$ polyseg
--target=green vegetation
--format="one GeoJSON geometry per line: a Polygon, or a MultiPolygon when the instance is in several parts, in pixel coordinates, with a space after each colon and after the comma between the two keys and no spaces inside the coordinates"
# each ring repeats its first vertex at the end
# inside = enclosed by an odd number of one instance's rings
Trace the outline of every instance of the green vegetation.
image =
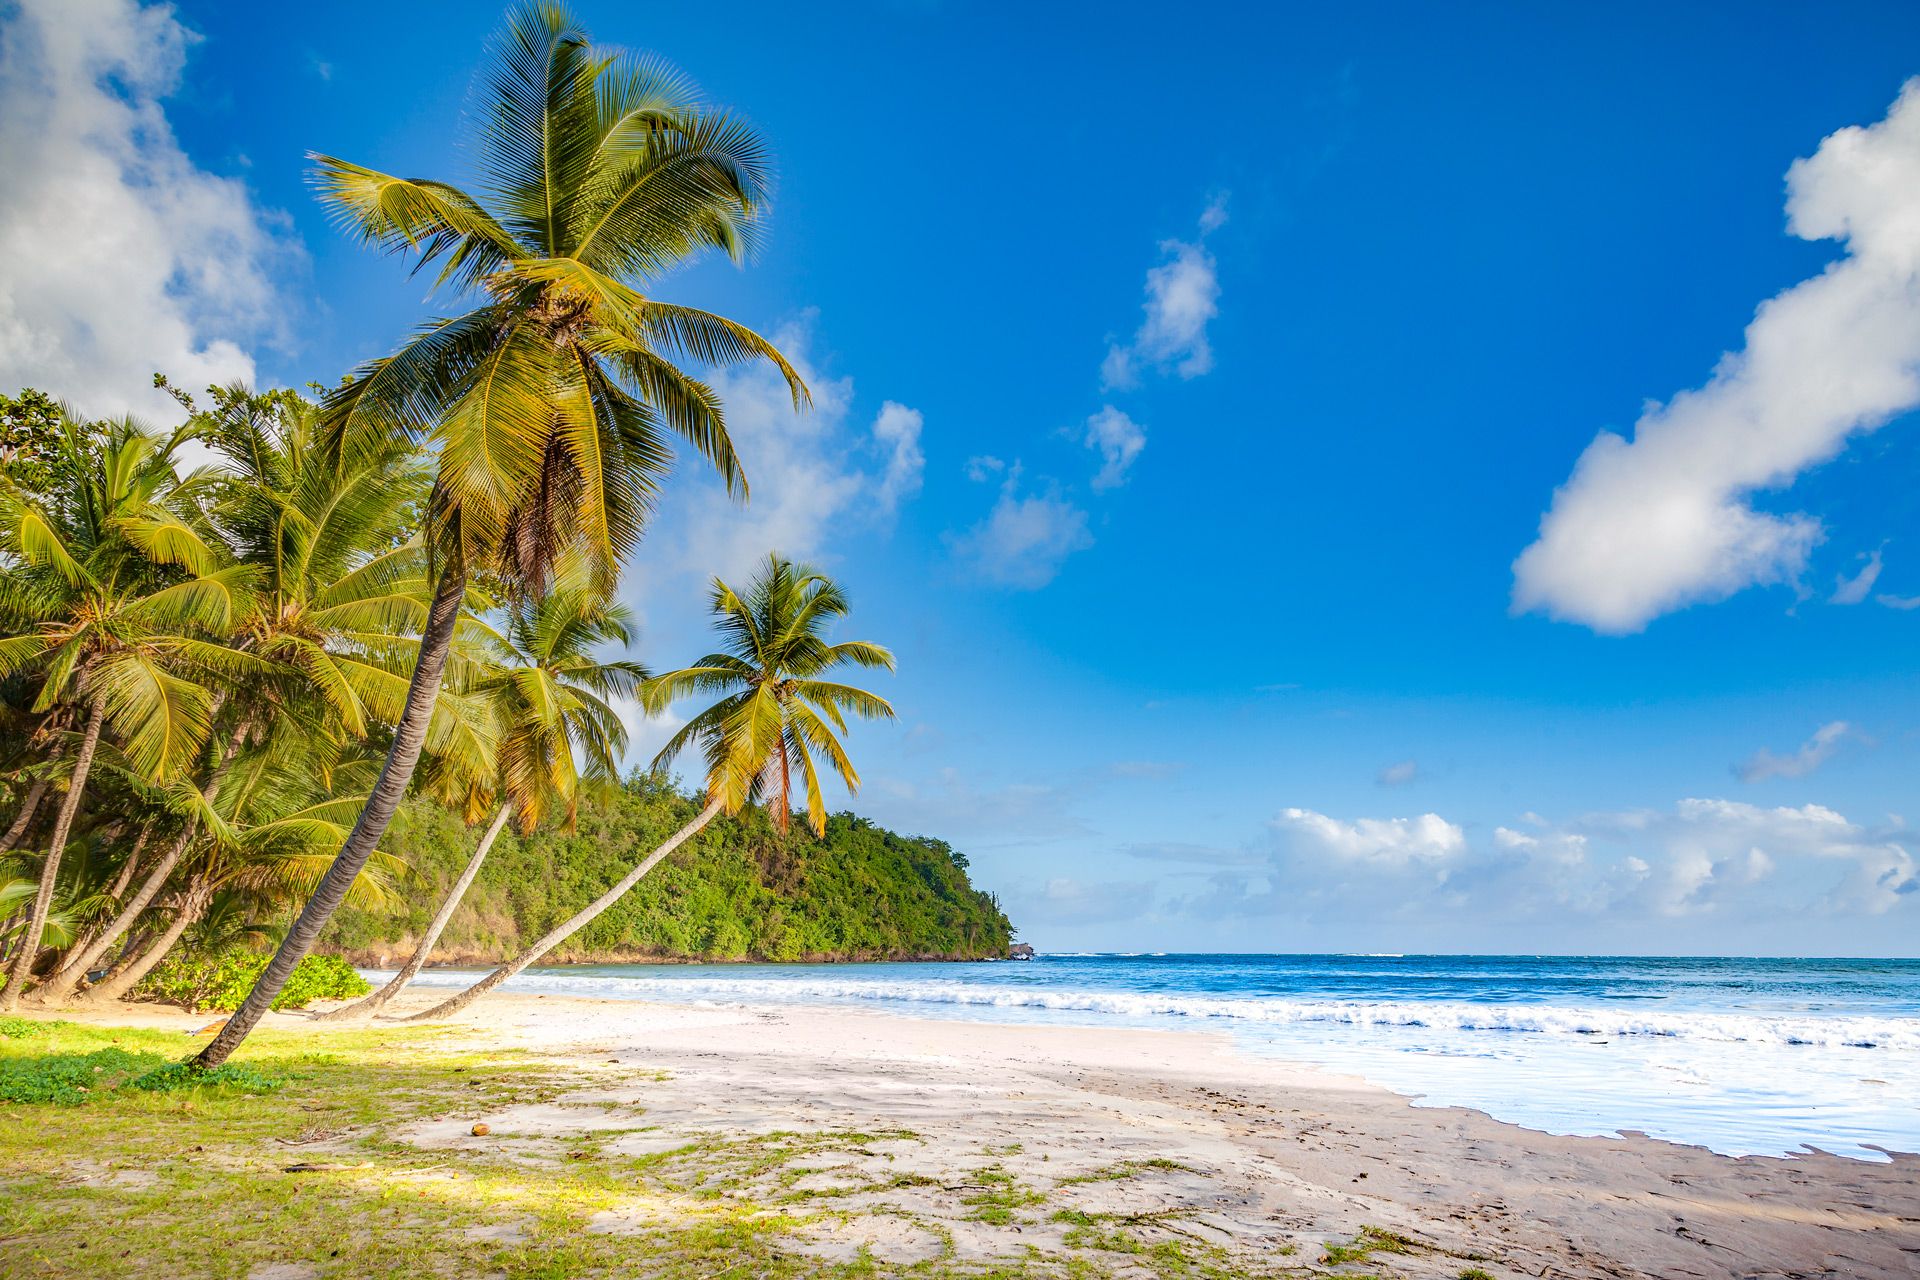
{"type": "Polygon", "coordinates": [[[1357,1237],[1349,1244],[1328,1243],[1324,1246],[1322,1260],[1325,1264],[1334,1265],[1363,1261],[1378,1253],[1405,1254],[1414,1252],[1418,1247],[1415,1241],[1404,1235],[1371,1225],[1362,1227],[1357,1237]]]}
{"type": "MultiPolygon", "coordinates": [[[[136,993],[194,1010],[230,1011],[237,1008],[268,962],[264,953],[235,948],[216,951],[184,950],[173,952],[151,972],[136,993]]],[[[365,994],[371,987],[347,962],[337,956],[304,957],[274,1004],[275,1010],[303,1008],[315,999],[340,999],[365,994]]]]}
{"type": "MultiPolygon", "coordinates": [[[[969,885],[964,858],[937,839],[896,835],[850,814],[830,815],[823,837],[800,827],[782,835],[760,809],[718,819],[587,927],[554,950],[554,961],[665,959],[773,960],[974,957],[1005,954],[1010,926],[992,896],[969,885]]],[[[544,829],[529,837],[504,833],[441,939],[449,957],[485,961],[512,954],[620,878],[637,850],[650,848],[695,815],[700,805],[651,775],[640,775],[605,798],[583,802],[575,832],[544,829]]],[[[466,862],[471,834],[458,817],[426,800],[415,800],[388,846],[425,882],[390,908],[343,908],[326,944],[364,962],[395,953],[424,930],[431,910],[466,862]]]]}
{"type": "Polygon", "coordinates": [[[892,705],[868,691],[822,678],[845,664],[893,669],[891,652],[863,640],[829,643],[824,632],[849,611],[845,596],[829,578],[775,554],[769,556],[744,593],[715,578],[712,585],[711,611],[728,647],[701,659],[698,665],[647,680],[643,686],[647,708],[661,712],[680,694],[721,695],[694,716],[666,743],[653,764],[659,772],[689,745],[700,744],[706,757],[706,803],[594,900],[541,935],[468,989],[414,1017],[424,1019],[448,1016],[551,952],[611,909],[656,866],[723,813],[736,813],[755,800],[763,803],[781,837],[790,832],[793,779],[797,773],[815,835],[827,831],[815,757],[823,758],[851,792],[860,780],[835,730],[845,733],[847,713],[868,718],[891,718],[892,705]]]}

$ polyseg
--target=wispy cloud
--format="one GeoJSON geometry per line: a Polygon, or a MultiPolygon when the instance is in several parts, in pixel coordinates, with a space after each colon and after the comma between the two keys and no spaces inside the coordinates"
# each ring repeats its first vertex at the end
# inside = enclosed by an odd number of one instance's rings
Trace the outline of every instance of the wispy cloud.
{"type": "Polygon", "coordinates": [[[1021,494],[1021,471],[1017,464],[1009,469],[994,507],[982,521],[952,540],[954,552],[962,564],[978,577],[993,584],[1024,590],[1041,589],[1055,578],[1070,555],[1093,545],[1086,512],[1055,491],[1021,494]]]}
{"type": "Polygon", "coordinates": [[[1199,219],[1197,236],[1189,241],[1170,239],[1160,245],[1164,261],[1147,271],[1142,323],[1129,343],[1112,343],[1102,366],[1103,385],[1109,389],[1135,387],[1144,368],[1171,372],[1186,380],[1205,374],[1212,368],[1213,356],[1206,326],[1217,316],[1220,291],[1216,261],[1206,246],[1206,237],[1227,222],[1225,195],[1213,199],[1199,219]]]}
{"type": "Polygon", "coordinates": [[[1882,570],[1882,549],[1877,549],[1866,556],[1866,563],[1853,575],[1837,575],[1835,588],[1829,599],[1831,603],[1839,605],[1856,605],[1862,603],[1871,592],[1882,570]]]}
{"type": "Polygon", "coordinates": [[[1636,632],[1657,616],[1692,603],[1720,599],[1751,585],[1799,580],[1824,529],[1814,515],[1759,512],[1748,501],[1754,490],[1779,486],[1840,450],[1850,434],[1874,429],[1920,402],[1920,78],[1908,82],[1882,122],[1830,134],[1811,158],[1796,161],[1787,173],[1789,230],[1807,240],[1841,240],[1849,252],[1825,271],[1763,303],[1747,330],[1745,348],[1722,358],[1707,384],[1644,411],[1630,440],[1605,430],[1585,450],[1541,521],[1539,537],[1515,562],[1515,611],[1540,611],[1608,633],[1636,632]]]}
{"type": "Polygon", "coordinates": [[[1417,761],[1410,759],[1389,764],[1381,768],[1376,777],[1377,784],[1384,787],[1398,787],[1408,785],[1419,779],[1421,775],[1417,761]]]}
{"type": "Polygon", "coordinates": [[[1097,492],[1113,489],[1124,483],[1128,471],[1145,447],[1146,435],[1144,428],[1114,406],[1108,405],[1089,417],[1085,425],[1084,444],[1100,454],[1103,465],[1091,482],[1091,487],[1097,492]]]}
{"type": "Polygon", "coordinates": [[[1766,748],[1761,748],[1745,761],[1733,767],[1735,774],[1742,782],[1753,783],[1772,778],[1801,778],[1811,774],[1832,757],[1852,731],[1846,721],[1834,721],[1822,726],[1795,751],[1786,755],[1779,755],[1766,748]]]}
{"type": "Polygon", "coordinates": [[[6,9],[0,39],[0,153],[6,157],[6,179],[0,183],[0,238],[8,265],[0,277],[0,386],[31,385],[71,399],[87,414],[137,413],[177,421],[179,407],[150,383],[157,370],[187,389],[256,376],[249,343],[274,337],[282,302],[276,274],[299,257],[284,233],[284,217],[258,208],[243,183],[203,170],[181,149],[162,106],[179,87],[194,36],[167,5],[142,6],[130,0],[25,0],[6,9]]]}

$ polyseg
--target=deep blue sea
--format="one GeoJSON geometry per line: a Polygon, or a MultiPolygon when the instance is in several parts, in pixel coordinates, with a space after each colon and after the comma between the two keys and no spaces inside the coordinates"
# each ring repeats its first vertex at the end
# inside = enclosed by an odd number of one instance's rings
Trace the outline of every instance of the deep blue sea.
{"type": "MultiPolygon", "coordinates": [[[[920,1017],[1141,1027],[1230,1033],[1245,1049],[1359,1075],[1430,1105],[1467,1105],[1514,1123],[1558,1133],[1614,1135],[1625,1129],[1732,1154],[1789,1154],[1812,1147],[1865,1159],[1884,1158],[1878,1149],[1920,1152],[1920,961],[1710,958],[1044,954],[1032,962],[949,964],[582,966],[531,970],[507,984],[509,990],[710,1004],[775,1002],[857,1006],[920,1017]]],[[[473,973],[432,969],[419,980],[435,986],[465,985],[473,973]]]]}

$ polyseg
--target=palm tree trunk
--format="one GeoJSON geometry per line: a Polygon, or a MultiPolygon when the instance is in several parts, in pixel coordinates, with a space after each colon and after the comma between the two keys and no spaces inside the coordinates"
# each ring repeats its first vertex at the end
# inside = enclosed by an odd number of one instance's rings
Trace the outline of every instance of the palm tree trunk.
{"type": "Polygon", "coordinates": [[[30,978],[51,904],[64,845],[83,794],[87,777],[99,739],[105,712],[105,699],[97,695],[93,702],[67,794],[58,812],[51,838],[43,861],[38,889],[7,985],[0,995],[0,1012],[12,1012],[17,1007],[20,996],[30,978]]]}
{"type": "Polygon", "coordinates": [[[47,778],[43,775],[36,778],[23,802],[20,810],[14,821],[0,838],[0,852],[10,851],[22,840],[36,815],[47,785],[47,778]]]}
{"type": "MultiPolygon", "coordinates": [[[[189,816],[180,832],[134,896],[99,935],[82,948],[43,985],[38,997],[45,1004],[56,1004],[68,998],[86,974],[111,946],[135,921],[161,889],[184,854],[197,830],[197,818],[189,816]]],[[[219,762],[202,792],[209,806],[215,800],[251,725],[243,718],[230,737],[219,762]]]]}
{"type": "Polygon", "coordinates": [[[587,907],[555,928],[512,960],[497,968],[477,983],[445,1001],[405,1020],[414,1021],[449,1017],[532,964],[614,904],[661,861],[710,822],[721,811],[722,801],[716,797],[692,820],[683,826],[616,884],[587,907]]]}
{"type": "Polygon", "coordinates": [[[402,715],[375,787],[341,850],[245,1000],[205,1049],[193,1061],[200,1069],[222,1065],[269,1010],[300,961],[305,957],[374,851],[405,794],[423,748],[465,591],[465,567],[451,562],[443,569],[428,616],[402,715]]]}
{"type": "Polygon", "coordinates": [[[470,886],[511,813],[511,804],[502,804],[471,858],[452,888],[407,964],[377,992],[355,1003],[317,1015],[317,1020],[333,1020],[374,1014],[415,979],[425,966],[430,953],[470,886]]]}
{"type": "MultiPolygon", "coordinates": [[[[152,828],[151,822],[141,826],[133,846],[125,858],[111,885],[104,892],[103,897],[114,902],[120,901],[137,870],[152,828]]],[[[90,950],[110,926],[96,925],[81,933],[68,950],[68,957],[54,975],[34,990],[31,999],[46,1000],[52,987],[73,963],[74,959],[90,950]]]]}
{"type": "Polygon", "coordinates": [[[87,1005],[100,1005],[120,1000],[145,977],[150,970],[170,951],[189,927],[203,915],[212,897],[211,885],[197,882],[182,901],[172,922],[154,943],[132,963],[83,994],[81,1002],[87,1005]]]}

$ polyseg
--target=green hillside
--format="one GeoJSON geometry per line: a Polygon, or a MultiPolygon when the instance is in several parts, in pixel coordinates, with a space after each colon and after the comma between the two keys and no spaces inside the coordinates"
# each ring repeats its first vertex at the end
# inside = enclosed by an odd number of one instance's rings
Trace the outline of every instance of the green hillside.
{"type": "MultiPolygon", "coordinates": [[[[767,960],[968,959],[1006,955],[1011,926],[992,895],[971,887],[964,858],[937,839],[896,835],[848,813],[831,816],[824,838],[816,839],[799,823],[782,836],[757,808],[716,821],[655,870],[621,901],[553,953],[551,962],[665,959],[767,960]]],[[[436,949],[437,962],[495,962],[562,920],[615,882],[638,859],[696,812],[698,805],[655,777],[635,776],[604,803],[584,803],[571,835],[551,826],[527,837],[504,833],[436,949]]],[[[423,930],[481,833],[438,805],[415,800],[384,844],[419,880],[390,911],[342,909],[324,946],[362,963],[401,962],[423,930]]]]}

